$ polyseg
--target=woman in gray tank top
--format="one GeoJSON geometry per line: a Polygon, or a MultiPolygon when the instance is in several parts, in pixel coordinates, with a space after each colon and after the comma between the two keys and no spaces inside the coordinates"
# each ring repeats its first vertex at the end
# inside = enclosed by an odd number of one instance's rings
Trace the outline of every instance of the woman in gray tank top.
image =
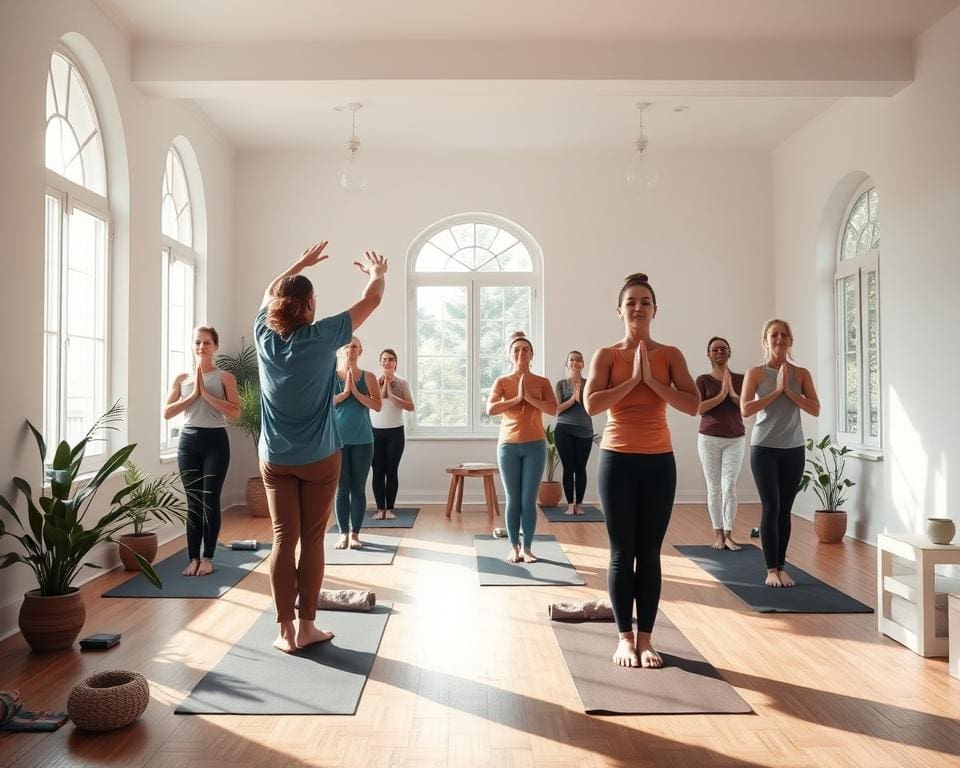
{"type": "Polygon", "coordinates": [[[741,400],[742,417],[757,415],[752,434],[750,463],[762,505],[761,540],[767,571],[765,582],[769,587],[790,587],[796,584],[785,570],[786,552],[790,537],[792,504],[798,491],[805,461],[805,443],[801,425],[800,410],[815,417],[819,415],[820,405],[809,371],[790,363],[793,334],[786,320],[772,319],[763,325],[762,338],[765,364],[749,369],[745,377],[741,400]]]}
{"type": "Polygon", "coordinates": [[[215,367],[214,359],[219,346],[219,336],[214,328],[201,326],[194,329],[193,340],[196,368],[191,375],[183,372],[172,381],[163,416],[168,420],[184,412],[185,416],[178,443],[178,466],[185,482],[188,503],[187,536],[188,564],[182,573],[186,576],[204,576],[213,572],[213,560],[221,524],[220,498],[230,459],[229,442],[226,429],[227,420],[236,418],[240,411],[236,380],[233,375],[215,367]]]}
{"type": "Polygon", "coordinates": [[[582,403],[582,394],[585,381],[582,376],[584,361],[582,353],[574,350],[568,353],[566,367],[571,376],[556,382],[556,395],[558,407],[554,439],[562,465],[562,485],[567,503],[566,515],[584,514],[582,505],[587,483],[587,465],[593,444],[593,424],[582,403]]]}

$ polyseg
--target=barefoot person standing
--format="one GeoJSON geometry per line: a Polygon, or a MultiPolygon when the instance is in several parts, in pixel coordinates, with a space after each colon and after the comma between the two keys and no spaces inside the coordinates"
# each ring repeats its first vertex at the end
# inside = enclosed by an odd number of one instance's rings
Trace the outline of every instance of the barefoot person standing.
{"type": "Polygon", "coordinates": [[[262,430],[259,446],[260,463],[274,535],[270,564],[271,585],[280,632],[273,646],[289,654],[304,646],[329,640],[333,635],[315,626],[316,607],[324,574],[324,536],[339,478],[341,441],[333,413],[333,398],[336,375],[336,352],[379,305],[383,295],[387,260],[374,252],[367,252],[365,262],[354,262],[359,270],[370,277],[359,301],[344,312],[315,321],[317,303],[312,283],[300,272],[326,259],[326,240],[308,249],[302,257],[269,284],[254,325],[261,389],[262,430]],[[295,605],[299,603],[299,622],[295,625],[295,605]],[[295,559],[298,542],[300,546],[299,562],[295,559]]]}
{"type": "Polygon", "coordinates": [[[398,469],[405,445],[404,413],[416,409],[408,382],[397,376],[397,353],[388,347],[381,352],[380,359],[382,374],[378,382],[382,404],[381,411],[370,413],[374,439],[374,449],[372,463],[372,485],[377,507],[374,519],[395,519],[394,507],[399,487],[398,469]]]}
{"type": "Polygon", "coordinates": [[[555,444],[562,464],[562,485],[568,506],[565,515],[583,515],[582,505],[587,483],[587,465],[593,444],[593,422],[583,405],[583,389],[585,382],[582,376],[584,361],[581,352],[574,350],[567,355],[566,367],[570,376],[556,382],[557,410],[557,420],[554,435],[555,444]]]}
{"type": "Polygon", "coordinates": [[[666,414],[667,404],[689,415],[696,415],[700,397],[680,349],[652,340],[649,330],[657,310],[655,293],[644,273],[628,275],[619,293],[617,312],[624,325],[624,338],[616,344],[597,350],[591,362],[585,393],[586,411],[592,415],[608,410],[608,419],[601,444],[598,481],[610,545],[608,587],[620,639],[612,661],[623,667],[661,668],[664,662],[652,645],[651,637],[658,610],[661,585],[660,550],[671,515],[676,485],[676,466],[666,414]],[[637,633],[633,631],[633,606],[637,609],[637,633]]]}

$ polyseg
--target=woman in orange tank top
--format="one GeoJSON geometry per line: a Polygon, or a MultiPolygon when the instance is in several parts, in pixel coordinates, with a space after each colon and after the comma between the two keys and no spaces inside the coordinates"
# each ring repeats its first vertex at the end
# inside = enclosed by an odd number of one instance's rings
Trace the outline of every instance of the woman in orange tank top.
{"type": "Polygon", "coordinates": [[[610,542],[608,588],[620,639],[612,660],[620,666],[659,668],[664,663],[650,641],[658,609],[661,583],[660,550],[672,512],[676,483],[676,467],[666,415],[667,404],[691,416],[697,413],[700,397],[680,349],[651,340],[649,328],[657,309],[655,294],[644,273],[627,276],[619,295],[617,313],[624,323],[625,335],[619,343],[598,350],[592,359],[585,391],[586,409],[591,416],[608,410],[608,421],[602,438],[598,474],[598,485],[610,542]],[[637,633],[633,632],[633,605],[637,607],[637,633]]]}

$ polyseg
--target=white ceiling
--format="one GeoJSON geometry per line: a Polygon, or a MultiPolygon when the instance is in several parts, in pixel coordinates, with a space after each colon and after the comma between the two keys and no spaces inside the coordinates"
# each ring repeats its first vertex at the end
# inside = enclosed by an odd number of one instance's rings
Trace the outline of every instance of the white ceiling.
{"type": "Polygon", "coordinates": [[[349,133],[349,116],[332,108],[350,101],[363,102],[358,131],[367,149],[628,148],[637,132],[636,100],[654,101],[644,120],[654,147],[772,148],[843,95],[890,95],[910,80],[910,40],[956,6],[960,0],[437,0],[163,0],[96,0],[134,39],[134,78],[148,94],[192,100],[232,142],[242,149],[341,148],[349,133]]]}

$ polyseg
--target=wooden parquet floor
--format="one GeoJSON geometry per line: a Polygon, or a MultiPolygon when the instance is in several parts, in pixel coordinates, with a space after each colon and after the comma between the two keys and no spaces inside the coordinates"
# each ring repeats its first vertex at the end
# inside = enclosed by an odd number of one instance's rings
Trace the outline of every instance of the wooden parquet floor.
{"type": "MultiPolygon", "coordinates": [[[[85,632],[121,631],[123,643],[105,654],[81,654],[78,649],[47,655],[31,654],[18,634],[0,643],[0,688],[19,688],[33,709],[64,709],[69,688],[82,676],[101,669],[122,668],[143,672],[151,683],[152,698],[143,719],[127,729],[100,735],[80,734],[70,723],[54,734],[0,734],[0,765],[24,768],[115,765],[148,768],[260,768],[314,766],[361,768],[425,768],[436,766],[507,768],[578,768],[668,766],[841,766],[873,768],[960,765],[960,681],[948,676],[946,661],[924,659],[877,633],[875,615],[757,615],[670,545],[708,542],[710,535],[703,505],[677,505],[663,552],[663,608],[672,620],[754,708],[753,715],[592,717],[584,714],[544,613],[547,602],[560,599],[592,599],[605,595],[606,537],[602,523],[553,526],[540,519],[538,531],[554,533],[588,582],[586,587],[479,588],[473,562],[472,535],[487,530],[486,514],[472,507],[459,519],[444,521],[441,506],[424,506],[414,529],[391,531],[404,539],[393,566],[329,567],[326,585],[338,588],[374,588],[379,598],[396,603],[356,716],[178,716],[173,708],[271,603],[266,562],[220,600],[107,600],[98,595],[126,577],[116,570],[83,587],[88,613],[85,632]]],[[[841,546],[817,545],[810,523],[795,518],[790,560],[869,605],[875,605],[875,549],[850,538],[841,546]]],[[[226,513],[222,538],[269,538],[269,523],[237,509],[226,513]]],[[[759,517],[757,505],[742,505],[736,530],[742,538],[759,517]]],[[[162,547],[161,557],[182,547],[181,538],[162,547]]]]}

